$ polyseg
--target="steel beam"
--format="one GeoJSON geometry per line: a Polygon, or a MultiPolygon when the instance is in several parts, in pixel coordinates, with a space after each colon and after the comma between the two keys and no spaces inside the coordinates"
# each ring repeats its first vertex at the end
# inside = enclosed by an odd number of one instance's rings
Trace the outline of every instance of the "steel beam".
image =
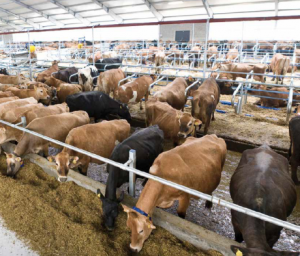
{"type": "Polygon", "coordinates": [[[278,10],[279,0],[275,0],[275,16],[278,16],[278,10]]]}
{"type": "Polygon", "coordinates": [[[203,5],[206,11],[209,18],[213,18],[213,12],[208,3],[207,0],[202,0],[203,5]]]}
{"type": "Polygon", "coordinates": [[[66,11],[79,21],[84,24],[89,25],[92,23],[86,19],[79,14],[75,12],[69,8],[54,0],[47,0],[51,3],[52,3],[62,9],[66,11]]]}
{"type": "Polygon", "coordinates": [[[143,2],[148,8],[152,13],[158,20],[159,21],[163,21],[164,18],[156,9],[148,0],[143,0],[143,2]]]}
{"type": "Polygon", "coordinates": [[[41,27],[41,26],[21,16],[10,11],[0,7],[0,11],[12,16],[13,16],[25,22],[30,25],[34,28],[36,29],[40,29],[41,27]]]}
{"type": "Polygon", "coordinates": [[[93,4],[94,3],[96,4],[100,7],[112,18],[118,23],[120,24],[123,23],[123,19],[112,10],[104,5],[104,4],[97,0],[91,0],[93,4]]]}
{"type": "Polygon", "coordinates": [[[19,5],[36,13],[40,15],[54,24],[60,27],[63,27],[65,24],[56,20],[55,18],[51,17],[48,15],[47,15],[41,11],[40,11],[29,5],[25,4],[22,2],[18,0],[10,0],[10,1],[15,3],[19,5]]]}
{"type": "Polygon", "coordinates": [[[24,27],[22,27],[11,22],[9,22],[9,21],[2,18],[0,18],[0,21],[5,24],[10,26],[20,31],[24,29],[24,27]]]}

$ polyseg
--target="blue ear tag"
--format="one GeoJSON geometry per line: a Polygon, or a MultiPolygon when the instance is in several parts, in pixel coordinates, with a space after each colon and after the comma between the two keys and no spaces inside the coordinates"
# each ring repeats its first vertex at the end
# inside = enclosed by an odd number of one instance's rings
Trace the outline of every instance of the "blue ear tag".
{"type": "Polygon", "coordinates": [[[24,163],[22,159],[20,163],[21,163],[21,164],[20,168],[24,167],[24,163]]]}

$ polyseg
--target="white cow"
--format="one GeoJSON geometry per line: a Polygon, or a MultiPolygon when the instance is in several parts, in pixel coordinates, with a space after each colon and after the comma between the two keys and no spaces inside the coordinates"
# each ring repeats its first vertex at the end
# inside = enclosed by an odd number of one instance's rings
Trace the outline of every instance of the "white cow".
{"type": "Polygon", "coordinates": [[[93,89],[93,77],[99,76],[98,75],[98,71],[96,67],[94,66],[88,66],[86,67],[78,70],[78,77],[79,83],[82,87],[83,91],[92,91],[93,89]]]}

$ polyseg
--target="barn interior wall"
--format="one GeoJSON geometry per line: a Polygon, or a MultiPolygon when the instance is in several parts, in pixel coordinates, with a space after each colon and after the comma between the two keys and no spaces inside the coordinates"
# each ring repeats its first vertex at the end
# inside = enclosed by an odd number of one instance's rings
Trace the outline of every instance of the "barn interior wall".
{"type": "MultiPolygon", "coordinates": [[[[176,24],[174,25],[161,25],[160,28],[160,40],[165,41],[175,41],[175,35],[176,31],[189,30],[190,32],[190,37],[192,42],[193,26],[193,24],[176,24]]],[[[205,40],[206,30],[206,24],[204,23],[195,24],[194,40],[197,41],[203,41],[205,40]]]]}
{"type": "Polygon", "coordinates": [[[11,34],[7,34],[9,35],[1,35],[0,37],[0,41],[4,43],[10,43],[8,42],[13,41],[13,35],[11,34]]]}

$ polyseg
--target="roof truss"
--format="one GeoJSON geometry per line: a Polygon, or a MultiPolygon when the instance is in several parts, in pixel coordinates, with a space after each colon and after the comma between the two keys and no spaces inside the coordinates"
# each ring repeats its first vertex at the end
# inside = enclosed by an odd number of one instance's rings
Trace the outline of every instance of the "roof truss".
{"type": "Polygon", "coordinates": [[[17,4],[34,12],[40,15],[54,24],[60,27],[63,27],[64,25],[64,23],[57,21],[55,18],[51,17],[50,16],[45,14],[41,11],[40,11],[29,5],[27,5],[22,2],[18,0],[9,0],[17,4]]]}
{"type": "Polygon", "coordinates": [[[146,5],[148,8],[152,13],[158,20],[158,21],[162,21],[164,17],[159,13],[156,9],[149,1],[150,0],[143,0],[143,3],[146,4],[146,5]]]}
{"type": "Polygon", "coordinates": [[[120,24],[123,23],[123,19],[112,10],[111,9],[107,7],[102,3],[97,0],[92,0],[92,2],[96,4],[100,7],[112,18],[117,22],[120,24]]]}
{"type": "Polygon", "coordinates": [[[15,28],[15,29],[20,31],[24,29],[24,27],[17,25],[9,21],[2,18],[0,18],[0,20],[1,22],[10,26],[14,28],[15,28]]]}

